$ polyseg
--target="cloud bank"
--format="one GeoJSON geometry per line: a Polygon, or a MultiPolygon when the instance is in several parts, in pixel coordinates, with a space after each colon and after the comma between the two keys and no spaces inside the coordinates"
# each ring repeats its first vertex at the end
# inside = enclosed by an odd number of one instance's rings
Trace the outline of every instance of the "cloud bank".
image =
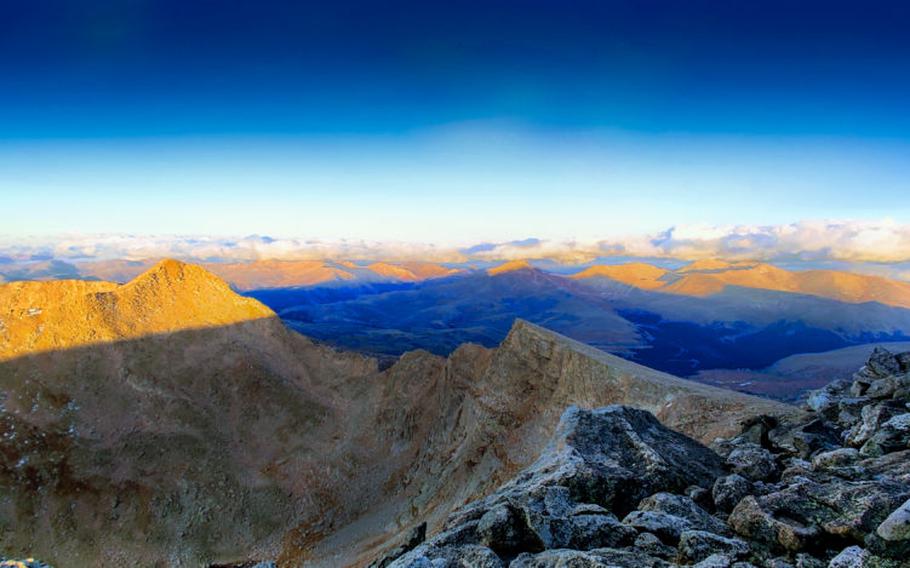
{"type": "Polygon", "coordinates": [[[649,235],[629,235],[589,242],[544,240],[533,238],[497,243],[474,243],[459,247],[445,247],[428,244],[393,242],[308,240],[254,235],[240,238],[196,236],[88,235],[18,239],[0,238],[0,259],[12,261],[60,259],[67,260],[139,259],[169,257],[215,261],[246,261],[266,259],[302,260],[315,259],[382,260],[427,260],[456,263],[521,259],[545,259],[568,264],[578,264],[614,256],[693,260],[708,258],[778,262],[805,262],[910,263],[910,225],[886,221],[803,221],[789,224],[756,226],[738,225],[722,226],[680,225],[649,235]]]}

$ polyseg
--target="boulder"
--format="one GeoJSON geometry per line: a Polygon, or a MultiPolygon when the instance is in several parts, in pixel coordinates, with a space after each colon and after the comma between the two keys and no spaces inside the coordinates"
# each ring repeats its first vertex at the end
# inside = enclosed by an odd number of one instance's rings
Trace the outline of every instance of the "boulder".
{"type": "Polygon", "coordinates": [[[829,451],[818,454],[812,459],[812,466],[816,469],[828,469],[848,465],[860,459],[860,455],[858,450],[854,448],[841,448],[829,451]]]}
{"type": "Polygon", "coordinates": [[[860,453],[865,456],[879,456],[888,453],[910,448],[910,413],[904,413],[892,417],[882,424],[879,430],[863,444],[860,453]]]}
{"type": "Polygon", "coordinates": [[[563,549],[549,550],[536,554],[524,553],[517,557],[509,564],[510,568],[612,568],[599,558],[588,553],[575,550],[563,549]]]}
{"type": "Polygon", "coordinates": [[[876,529],[876,534],[886,541],[905,541],[910,540],[910,499],[895,509],[876,529]]]}
{"type": "Polygon", "coordinates": [[[678,549],[678,559],[682,562],[688,563],[701,561],[714,554],[723,554],[733,558],[743,558],[747,556],[750,550],[748,544],[740,539],[723,537],[710,532],[694,530],[688,530],[683,532],[680,538],[678,549]]]}
{"type": "Polygon", "coordinates": [[[479,519],[477,529],[480,543],[490,548],[500,556],[510,556],[522,551],[542,550],[544,545],[528,525],[521,511],[517,509],[508,503],[503,503],[492,508],[479,519]]]}
{"type": "Polygon", "coordinates": [[[774,548],[795,551],[804,549],[813,539],[817,538],[820,533],[819,529],[813,525],[808,526],[795,521],[778,519],[772,514],[764,510],[755,496],[747,496],[737,505],[731,513],[729,519],[730,524],[739,535],[774,548]]]}
{"type": "Polygon", "coordinates": [[[870,556],[866,550],[858,546],[851,546],[846,548],[830,561],[828,568],[863,568],[867,567],[870,556]]]}
{"type": "Polygon", "coordinates": [[[800,425],[785,425],[774,429],[769,432],[769,438],[774,450],[787,453],[807,460],[816,453],[841,447],[841,439],[836,429],[826,421],[816,417],[800,425]]]}
{"type": "Polygon", "coordinates": [[[638,510],[668,514],[687,520],[689,528],[713,532],[719,534],[730,534],[729,529],[725,523],[714,517],[698,505],[689,497],[664,492],[660,492],[646,498],[639,503],[638,510]]]}
{"type": "Polygon", "coordinates": [[[642,511],[633,511],[623,519],[622,523],[641,531],[645,531],[653,533],[664,542],[668,544],[676,545],[683,531],[688,530],[693,527],[688,520],[678,516],[662,512],[642,511]]]}
{"type": "Polygon", "coordinates": [[[504,562],[491,550],[483,546],[466,544],[466,545],[445,546],[441,547],[421,545],[410,552],[391,563],[388,568],[435,568],[442,566],[449,568],[505,568],[504,562]]]}
{"type": "Polygon", "coordinates": [[[763,481],[772,479],[778,472],[778,467],[774,455],[766,449],[756,444],[743,444],[732,451],[728,456],[726,462],[734,472],[754,481],[763,481]]]}
{"type": "Polygon", "coordinates": [[[712,496],[717,509],[726,512],[732,511],[736,504],[752,491],[752,483],[748,480],[740,475],[736,474],[721,477],[716,480],[712,490],[712,496]]]}
{"type": "Polygon", "coordinates": [[[849,430],[846,433],[845,441],[847,445],[859,448],[881,429],[883,424],[893,417],[906,412],[906,407],[898,401],[887,401],[874,404],[870,404],[863,407],[860,414],[860,421],[849,430]]]}
{"type": "Polygon", "coordinates": [[[651,556],[668,560],[676,556],[677,552],[676,548],[664,544],[658,537],[651,533],[643,532],[638,535],[633,543],[634,548],[646,554],[651,556]]]}

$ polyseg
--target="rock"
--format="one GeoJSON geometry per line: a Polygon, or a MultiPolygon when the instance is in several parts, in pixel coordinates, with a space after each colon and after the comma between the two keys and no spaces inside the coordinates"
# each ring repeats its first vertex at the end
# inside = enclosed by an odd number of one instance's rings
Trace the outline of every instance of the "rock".
{"type": "Polygon", "coordinates": [[[795,558],[795,568],[826,568],[827,564],[826,562],[808,554],[804,553],[798,553],[795,558]]]}
{"type": "Polygon", "coordinates": [[[584,515],[572,517],[571,534],[568,545],[572,548],[582,550],[588,550],[593,548],[616,547],[629,545],[637,535],[637,531],[629,526],[621,524],[613,514],[605,515],[584,515]]]}
{"type": "Polygon", "coordinates": [[[807,408],[824,416],[830,416],[833,410],[836,412],[838,401],[841,398],[849,391],[851,384],[849,381],[841,379],[832,382],[820,389],[808,393],[806,404],[807,408]]]}
{"type": "Polygon", "coordinates": [[[587,553],[574,550],[559,549],[545,551],[538,554],[524,553],[517,557],[509,564],[510,568],[612,568],[597,557],[587,553]]]}
{"type": "Polygon", "coordinates": [[[510,568],[670,568],[671,564],[664,560],[633,550],[624,550],[605,548],[585,552],[564,549],[550,550],[535,554],[526,553],[519,556],[510,564],[510,568]]]}
{"type": "Polygon", "coordinates": [[[778,466],[772,453],[756,444],[744,444],[731,452],[727,458],[727,464],[737,473],[755,481],[769,480],[778,473],[778,466]]]}
{"type": "Polygon", "coordinates": [[[728,555],[722,554],[715,554],[693,565],[696,568],[732,568],[734,559],[728,555]]]}
{"type": "Polygon", "coordinates": [[[633,511],[623,519],[622,523],[641,531],[647,531],[652,533],[659,537],[663,542],[675,545],[678,541],[683,531],[688,530],[693,527],[688,520],[678,516],[666,513],[646,511],[633,511]]]}
{"type": "Polygon", "coordinates": [[[902,404],[897,401],[886,401],[876,404],[872,404],[864,406],[861,411],[860,421],[846,433],[845,441],[848,445],[859,448],[881,429],[882,425],[893,417],[906,412],[906,408],[902,404]]]}
{"type": "Polygon", "coordinates": [[[860,457],[859,451],[854,448],[841,448],[821,453],[815,456],[812,461],[812,466],[817,469],[827,469],[847,465],[859,459],[860,457]]]}
{"type": "Polygon", "coordinates": [[[688,497],[702,508],[713,510],[714,505],[711,491],[703,487],[693,485],[686,489],[685,494],[688,497]]]}
{"type": "MultiPolygon", "coordinates": [[[[620,406],[611,406],[596,410],[584,410],[571,406],[563,415],[554,437],[537,461],[489,496],[468,505],[450,515],[443,532],[396,560],[401,563],[461,559],[468,553],[488,563],[492,562],[485,551],[503,558],[522,557],[524,562],[560,562],[557,557],[550,555],[539,556],[545,549],[608,550],[631,545],[638,532],[632,525],[620,523],[614,513],[626,514],[645,497],[661,491],[682,491],[693,485],[710,485],[723,471],[720,457],[696,442],[663,426],[648,412],[620,406]]],[[[710,525],[718,522],[686,496],[653,497],[648,503],[673,505],[692,519],[679,518],[676,527],[662,531],[677,539],[683,529],[711,526],[717,531],[724,527],[710,525]]]]}
{"type": "Polygon", "coordinates": [[[905,413],[892,417],[882,424],[880,429],[861,447],[860,453],[865,456],[879,456],[883,454],[910,448],[910,413],[905,413]]]}
{"type": "Polygon", "coordinates": [[[488,548],[477,545],[463,545],[439,547],[422,545],[391,563],[388,568],[435,568],[442,566],[449,568],[504,568],[504,564],[494,552],[488,548]]]}
{"type": "Polygon", "coordinates": [[[883,539],[887,541],[903,541],[910,540],[910,500],[906,501],[891,513],[876,529],[876,534],[883,539]]]}
{"type": "Polygon", "coordinates": [[[678,557],[680,561],[688,563],[701,561],[714,554],[723,554],[735,559],[747,556],[750,550],[748,544],[740,539],[723,537],[713,533],[695,530],[686,530],[681,535],[678,548],[678,557]]]}
{"type": "Polygon", "coordinates": [[[752,483],[740,475],[736,474],[721,477],[716,480],[712,490],[712,495],[715,505],[719,510],[727,512],[731,511],[739,501],[752,491],[752,483]]]}
{"type": "Polygon", "coordinates": [[[676,556],[677,552],[676,548],[665,545],[658,537],[651,533],[643,532],[638,535],[634,542],[634,547],[644,553],[651,556],[664,559],[670,559],[676,556]]]}
{"type": "Polygon", "coordinates": [[[811,540],[823,534],[835,537],[860,541],[875,529],[888,513],[910,496],[910,486],[885,479],[870,481],[848,481],[834,477],[830,482],[820,483],[805,478],[776,491],[760,497],[745,497],[730,514],[729,522],[739,535],[790,551],[804,550],[811,540]]]}
{"type": "Polygon", "coordinates": [[[712,532],[719,534],[731,534],[726,524],[711,515],[699,506],[691,498],[664,492],[660,492],[642,500],[637,507],[641,511],[646,511],[663,513],[684,519],[688,522],[690,528],[712,532]]]}
{"type": "Polygon", "coordinates": [[[875,347],[865,365],[856,374],[854,378],[859,378],[867,380],[873,380],[897,374],[901,372],[901,365],[900,360],[896,356],[886,349],[879,347],[875,347]]]}
{"type": "Polygon", "coordinates": [[[800,458],[807,459],[816,453],[840,447],[841,441],[837,431],[825,420],[816,418],[798,426],[788,425],[773,429],[769,433],[769,440],[777,451],[783,451],[800,458]]]}
{"type": "Polygon", "coordinates": [[[858,546],[850,546],[842,551],[830,561],[827,568],[865,568],[870,555],[862,548],[858,546]]]}
{"type": "Polygon", "coordinates": [[[739,535],[773,547],[793,551],[802,550],[810,541],[818,536],[820,532],[817,527],[791,521],[787,522],[777,519],[771,514],[765,511],[754,496],[747,496],[737,505],[731,513],[729,519],[730,524],[739,535]]]}
{"type": "Polygon", "coordinates": [[[543,544],[534,532],[529,528],[523,515],[510,504],[503,503],[487,511],[478,521],[477,530],[480,543],[490,548],[500,556],[509,556],[521,551],[532,551],[544,549],[543,544]]]}
{"type": "Polygon", "coordinates": [[[901,372],[905,373],[910,371],[910,351],[895,355],[895,357],[898,362],[899,367],[901,372]]]}
{"type": "Polygon", "coordinates": [[[389,565],[395,560],[416,547],[426,540],[426,533],[427,525],[424,521],[412,529],[408,532],[402,542],[386,552],[378,559],[369,565],[369,568],[384,568],[389,565]]]}
{"type": "Polygon", "coordinates": [[[612,567],[627,568],[671,568],[672,565],[666,561],[633,549],[620,549],[605,548],[591,550],[590,553],[606,564],[612,567]]]}
{"type": "Polygon", "coordinates": [[[887,399],[892,397],[903,385],[899,377],[895,376],[890,376],[878,380],[871,383],[865,393],[865,396],[874,399],[887,399]]]}

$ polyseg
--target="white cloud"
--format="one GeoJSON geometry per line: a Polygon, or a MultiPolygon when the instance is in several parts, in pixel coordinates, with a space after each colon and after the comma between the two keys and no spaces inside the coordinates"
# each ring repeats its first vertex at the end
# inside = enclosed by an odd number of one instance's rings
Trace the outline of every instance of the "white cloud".
{"type": "Polygon", "coordinates": [[[482,243],[456,249],[429,244],[351,240],[329,241],[250,236],[238,238],[200,236],[80,235],[55,238],[0,239],[0,255],[22,260],[34,257],[69,260],[125,258],[130,259],[169,257],[210,260],[241,261],[264,259],[430,260],[447,262],[494,261],[530,258],[549,259],[566,263],[582,263],[609,256],[653,257],[684,260],[717,258],[788,262],[820,262],[829,261],[891,263],[910,263],[910,225],[885,221],[805,221],[783,225],[752,226],[740,225],[720,226],[680,225],[652,235],[633,235],[590,242],[529,239],[498,243],[482,243]]]}

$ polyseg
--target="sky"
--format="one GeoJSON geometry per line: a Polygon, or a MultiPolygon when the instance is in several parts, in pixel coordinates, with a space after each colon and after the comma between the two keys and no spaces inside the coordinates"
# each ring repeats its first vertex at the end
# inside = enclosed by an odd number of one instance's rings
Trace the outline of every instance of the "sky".
{"type": "MultiPolygon", "coordinates": [[[[0,206],[5,212],[0,230],[7,242],[59,235],[266,235],[286,239],[345,239],[457,245],[537,239],[556,242],[599,241],[632,234],[655,235],[675,227],[760,227],[786,227],[796,223],[853,223],[891,227],[904,236],[910,223],[910,5],[904,2],[535,1],[433,2],[377,1],[297,2],[33,0],[0,5],[0,206]]],[[[873,247],[906,247],[905,241],[873,241],[873,247]]]]}

